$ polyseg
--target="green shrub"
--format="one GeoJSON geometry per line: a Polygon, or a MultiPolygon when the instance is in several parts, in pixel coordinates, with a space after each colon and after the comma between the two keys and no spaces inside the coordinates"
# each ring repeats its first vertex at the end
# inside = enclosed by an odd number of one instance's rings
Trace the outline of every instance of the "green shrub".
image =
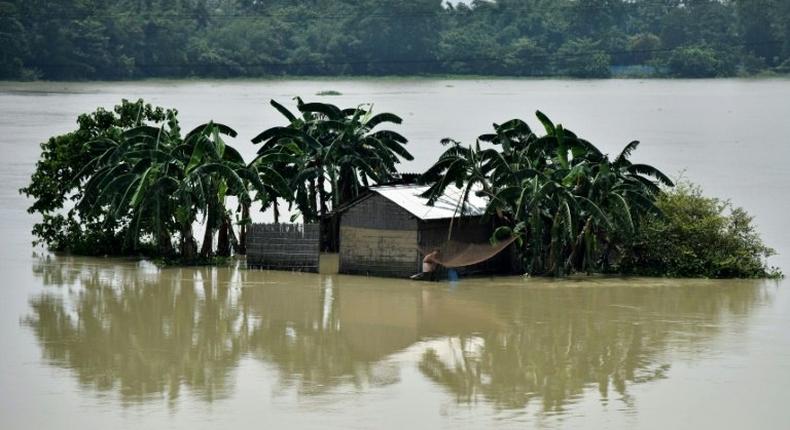
{"type": "Polygon", "coordinates": [[[702,45],[692,45],[679,48],[670,55],[667,62],[667,67],[670,74],[675,77],[698,78],[707,78],[727,76],[732,76],[735,72],[733,65],[727,62],[727,53],[719,51],[710,47],[702,45]]]}
{"type": "Polygon", "coordinates": [[[506,48],[505,53],[502,57],[504,71],[508,74],[527,76],[534,76],[546,74],[549,57],[545,49],[537,42],[527,37],[522,37],[517,39],[506,48]]]}
{"type": "Polygon", "coordinates": [[[776,73],[790,74],[790,58],[789,58],[775,68],[776,73]]]}
{"type": "Polygon", "coordinates": [[[607,78],[611,76],[611,56],[599,48],[598,44],[589,39],[576,39],[568,41],[559,48],[556,58],[560,59],[560,72],[565,75],[577,78],[607,78]]]}
{"type": "Polygon", "coordinates": [[[782,276],[781,271],[766,264],[766,258],[776,253],[764,244],[752,222],[753,218],[744,209],[735,207],[728,201],[703,196],[701,187],[688,183],[682,183],[658,197],[657,206],[665,213],[663,217],[654,216],[643,220],[643,225],[625,247],[618,269],[624,273],[652,276],[724,278],[773,278],[782,276]]]}
{"type": "Polygon", "coordinates": [[[628,58],[630,64],[648,64],[654,57],[656,52],[659,52],[662,43],[660,37],[651,33],[640,33],[629,37],[628,41],[627,50],[629,51],[628,58]]]}
{"type": "Polygon", "coordinates": [[[125,255],[141,249],[132,250],[132,244],[125,240],[129,222],[128,218],[106,218],[106,213],[97,215],[93,207],[83,207],[77,204],[84,195],[87,175],[93,172],[92,154],[101,139],[116,138],[125,131],[142,124],[161,125],[173,111],[145,104],[141,99],[135,102],[123,101],[111,111],[99,107],[94,113],[80,115],[77,121],[78,128],[72,132],[52,137],[41,144],[41,155],[28,186],[21,189],[20,193],[31,199],[32,203],[27,212],[40,214],[41,221],[33,225],[34,245],[43,245],[52,251],[74,253],[80,255],[125,255]]]}

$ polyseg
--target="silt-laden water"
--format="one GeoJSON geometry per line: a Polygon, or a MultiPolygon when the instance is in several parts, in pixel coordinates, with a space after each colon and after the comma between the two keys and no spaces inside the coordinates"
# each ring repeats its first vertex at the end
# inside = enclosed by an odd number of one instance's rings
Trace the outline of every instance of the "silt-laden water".
{"type": "Polygon", "coordinates": [[[787,282],[740,280],[679,280],[584,277],[562,280],[495,278],[435,284],[327,274],[298,274],[247,270],[242,267],[161,269],[149,263],[127,260],[54,256],[30,245],[33,217],[24,212],[28,202],[15,191],[26,184],[38,155],[38,141],[74,128],[75,115],[137,97],[179,109],[185,129],[212,118],[238,129],[236,144],[247,157],[256,151],[247,141],[262,129],[282,122],[267,103],[271,97],[287,103],[295,95],[347,105],[373,101],[377,110],[399,113],[415,159],[402,170],[422,171],[439,154],[439,138],[450,136],[468,142],[497,123],[518,116],[531,120],[537,108],[613,154],[633,138],[644,141],[634,158],[701,183],[709,194],[731,198],[754,214],[766,241],[782,254],[771,262],[789,269],[790,237],[786,227],[790,189],[790,80],[659,81],[427,80],[388,80],[83,83],[0,83],[0,271],[3,281],[0,293],[0,428],[373,428],[652,428],[781,429],[790,427],[790,295],[787,282]],[[322,98],[311,95],[329,88],[344,95],[322,98]]]}

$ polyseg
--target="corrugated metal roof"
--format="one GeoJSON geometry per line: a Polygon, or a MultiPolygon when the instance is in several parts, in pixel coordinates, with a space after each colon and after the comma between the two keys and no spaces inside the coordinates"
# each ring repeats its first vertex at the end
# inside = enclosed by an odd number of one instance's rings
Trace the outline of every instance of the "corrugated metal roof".
{"type": "MultiPolygon", "coordinates": [[[[427,199],[419,196],[430,187],[418,185],[394,185],[388,186],[371,187],[370,190],[381,195],[397,204],[421,220],[433,220],[453,218],[460,215],[460,210],[456,213],[456,208],[462,196],[462,191],[453,185],[447,187],[443,196],[438,199],[433,206],[428,206],[427,199]]],[[[469,196],[464,212],[464,216],[478,216],[484,214],[487,203],[485,199],[474,194],[479,190],[476,186],[469,196]]]]}

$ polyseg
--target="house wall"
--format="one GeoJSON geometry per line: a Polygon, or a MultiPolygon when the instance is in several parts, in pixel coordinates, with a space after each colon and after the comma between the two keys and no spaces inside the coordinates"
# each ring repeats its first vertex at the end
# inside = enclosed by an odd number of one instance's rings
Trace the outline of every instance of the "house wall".
{"type": "Polygon", "coordinates": [[[340,273],[393,277],[408,277],[420,271],[421,257],[417,248],[417,220],[409,213],[391,201],[377,194],[371,196],[361,201],[343,213],[340,224],[339,269],[340,273]]]}

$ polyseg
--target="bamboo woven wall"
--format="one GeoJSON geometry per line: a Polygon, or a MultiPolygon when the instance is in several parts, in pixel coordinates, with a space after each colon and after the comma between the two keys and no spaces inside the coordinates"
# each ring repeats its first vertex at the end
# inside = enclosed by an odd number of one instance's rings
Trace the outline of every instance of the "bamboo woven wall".
{"type": "Polygon", "coordinates": [[[275,270],[284,270],[314,272],[319,272],[320,250],[320,224],[284,224],[254,224],[249,227],[247,239],[247,266],[251,267],[275,270]]]}

